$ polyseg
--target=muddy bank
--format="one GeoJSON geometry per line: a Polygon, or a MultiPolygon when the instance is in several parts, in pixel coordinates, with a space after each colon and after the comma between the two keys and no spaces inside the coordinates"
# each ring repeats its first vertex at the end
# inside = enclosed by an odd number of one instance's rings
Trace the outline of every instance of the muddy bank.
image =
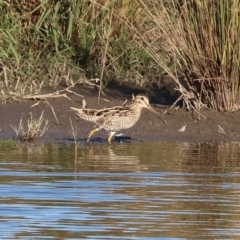
{"type": "MultiPolygon", "coordinates": [[[[166,125],[147,110],[143,110],[140,120],[131,128],[122,132],[133,140],[142,141],[172,141],[191,142],[195,141],[204,142],[213,142],[240,141],[240,129],[239,125],[240,119],[240,111],[229,113],[223,113],[216,111],[207,109],[203,109],[201,113],[205,118],[201,116],[198,120],[198,114],[190,112],[184,109],[175,110],[170,108],[170,101],[162,97],[162,95],[157,96],[146,93],[149,97],[153,107],[157,112],[161,113],[166,112],[161,116],[167,121],[166,125]],[[187,126],[184,132],[177,131],[186,124],[187,126]],[[219,133],[219,125],[226,133],[219,133]]],[[[68,96],[71,100],[63,97],[50,99],[47,99],[54,109],[57,117],[60,124],[57,124],[51,109],[43,100],[37,106],[32,107],[38,100],[25,100],[18,103],[14,102],[0,105],[0,120],[1,124],[0,139],[6,139],[15,137],[15,133],[11,126],[18,126],[21,117],[26,128],[28,116],[31,111],[37,119],[44,110],[44,118],[49,120],[50,127],[41,140],[49,142],[73,140],[70,123],[70,118],[72,118],[73,126],[78,128],[78,139],[82,139],[83,144],[89,132],[93,128],[94,124],[80,119],[77,119],[74,112],[70,110],[70,107],[80,108],[82,105],[82,97],[69,93],[68,96]]],[[[105,107],[121,105],[127,98],[130,103],[132,90],[139,94],[140,91],[129,89],[129,91],[122,91],[114,89],[106,91],[106,95],[101,97],[100,104],[97,103],[98,91],[90,88],[76,87],[74,91],[83,96],[87,103],[87,107],[100,109],[105,107]]],[[[103,131],[95,133],[93,138],[93,142],[106,141],[107,133],[103,131]]]]}

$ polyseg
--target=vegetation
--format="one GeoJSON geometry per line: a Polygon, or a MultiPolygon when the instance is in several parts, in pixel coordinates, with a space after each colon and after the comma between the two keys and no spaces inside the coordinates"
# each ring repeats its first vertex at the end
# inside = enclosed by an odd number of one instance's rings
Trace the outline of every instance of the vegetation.
{"type": "Polygon", "coordinates": [[[168,74],[176,84],[176,88],[180,95],[178,100],[182,100],[186,107],[198,110],[204,105],[215,109],[230,111],[239,109],[240,105],[239,91],[240,71],[240,26],[239,22],[240,10],[240,4],[238,0],[190,0],[186,1],[174,0],[165,0],[161,1],[151,0],[116,0],[64,0],[58,1],[54,0],[10,1],[0,0],[0,58],[1,100],[5,102],[12,98],[17,99],[27,93],[38,93],[44,85],[56,87],[61,81],[65,81],[67,85],[81,81],[87,83],[89,79],[100,78],[100,89],[104,88],[109,81],[126,82],[143,86],[154,82],[158,83],[164,74],[168,74]]]}
{"type": "Polygon", "coordinates": [[[31,113],[30,112],[29,118],[27,122],[27,130],[25,131],[22,120],[22,117],[20,120],[19,125],[18,127],[14,126],[15,127],[11,126],[15,132],[16,136],[15,135],[15,139],[22,141],[26,141],[31,142],[36,140],[42,137],[47,130],[49,126],[48,124],[48,120],[44,120],[43,113],[45,112],[42,112],[39,118],[33,118],[33,114],[31,113]]]}
{"type": "MultiPolygon", "coordinates": [[[[159,30],[166,35],[166,44],[170,50],[170,54],[180,75],[185,77],[185,84],[178,84],[179,91],[182,93],[182,97],[187,105],[191,104],[199,109],[201,106],[206,105],[215,109],[231,111],[239,109],[240,105],[239,82],[240,84],[240,47],[239,43],[240,37],[240,3],[236,0],[222,0],[216,1],[212,0],[208,1],[200,0],[191,0],[189,1],[182,1],[182,5],[173,1],[169,1],[169,7],[155,7],[156,11],[147,12],[151,16],[159,30]]],[[[146,10],[150,10],[150,6],[144,5],[146,10]]],[[[176,83],[179,80],[175,79],[176,83]]]]}

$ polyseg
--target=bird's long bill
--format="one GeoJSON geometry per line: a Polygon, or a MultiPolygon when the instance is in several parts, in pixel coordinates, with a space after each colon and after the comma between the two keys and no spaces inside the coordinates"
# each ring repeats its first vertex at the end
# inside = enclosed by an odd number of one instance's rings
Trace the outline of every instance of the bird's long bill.
{"type": "Polygon", "coordinates": [[[166,124],[167,124],[166,120],[162,119],[158,113],[149,105],[148,104],[148,109],[153,113],[166,124]]]}

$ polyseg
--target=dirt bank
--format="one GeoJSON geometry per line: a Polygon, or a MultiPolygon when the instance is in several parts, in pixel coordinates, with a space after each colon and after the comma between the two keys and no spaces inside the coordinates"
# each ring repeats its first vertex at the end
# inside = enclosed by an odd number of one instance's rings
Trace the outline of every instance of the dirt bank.
{"type": "MultiPolygon", "coordinates": [[[[168,101],[160,95],[156,96],[147,92],[146,94],[149,95],[153,108],[160,113],[167,112],[161,116],[167,121],[167,126],[147,110],[143,110],[140,120],[131,128],[122,132],[127,136],[132,138],[132,140],[147,141],[176,141],[187,142],[198,141],[203,142],[240,141],[240,129],[239,125],[240,119],[240,111],[229,113],[223,113],[207,109],[201,111],[201,115],[205,115],[198,120],[198,114],[190,112],[184,109],[179,108],[178,110],[170,109],[171,97],[168,101]],[[184,132],[177,131],[186,124],[187,126],[184,132]],[[219,125],[225,132],[225,134],[219,132],[219,125]]],[[[35,107],[30,107],[39,101],[35,100],[25,100],[18,103],[14,102],[0,105],[0,120],[1,124],[0,139],[6,139],[15,137],[15,133],[11,126],[18,126],[21,117],[25,126],[31,111],[37,119],[44,110],[44,118],[49,120],[50,127],[41,140],[49,142],[73,140],[71,132],[70,119],[71,117],[74,127],[78,127],[78,137],[84,143],[89,132],[93,128],[93,124],[75,117],[75,113],[70,111],[70,107],[75,107],[80,108],[82,104],[82,97],[69,93],[67,94],[72,100],[62,97],[51,99],[47,99],[54,109],[57,117],[60,124],[58,125],[50,107],[43,101],[35,107]]],[[[132,89],[128,89],[127,91],[117,90],[113,88],[106,91],[106,95],[101,97],[100,104],[97,103],[98,91],[90,88],[77,87],[73,90],[84,97],[87,103],[87,107],[100,109],[105,107],[121,105],[128,97],[129,103],[131,100],[131,92],[139,93],[140,90],[132,89]]],[[[107,133],[103,131],[95,134],[92,141],[106,141],[107,133]]]]}

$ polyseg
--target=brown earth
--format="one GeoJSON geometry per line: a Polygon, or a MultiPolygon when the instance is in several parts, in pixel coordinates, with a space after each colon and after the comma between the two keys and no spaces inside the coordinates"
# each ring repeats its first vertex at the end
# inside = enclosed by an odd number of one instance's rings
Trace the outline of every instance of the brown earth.
{"type": "MultiPolygon", "coordinates": [[[[201,117],[198,121],[198,114],[190,112],[183,108],[173,109],[169,108],[176,97],[169,95],[169,92],[160,92],[148,91],[145,89],[144,93],[149,96],[150,100],[154,109],[161,114],[166,111],[162,116],[167,122],[167,126],[155,116],[147,110],[143,110],[140,120],[130,129],[123,131],[124,135],[131,137],[131,141],[158,141],[191,142],[195,141],[204,142],[215,142],[240,141],[240,111],[229,113],[224,113],[213,110],[205,109],[201,110],[201,114],[207,118],[201,117]],[[177,131],[186,124],[186,130],[182,132],[177,131]],[[226,133],[219,133],[219,125],[226,133]]],[[[0,105],[0,130],[0,139],[9,139],[15,137],[15,133],[11,126],[18,126],[21,117],[26,128],[28,116],[31,111],[37,119],[44,110],[44,118],[49,120],[50,127],[41,140],[48,142],[58,142],[73,141],[73,137],[71,132],[70,119],[71,117],[74,127],[78,128],[78,139],[85,143],[89,131],[93,129],[94,124],[80,119],[77,119],[74,112],[70,110],[70,107],[82,108],[82,98],[71,93],[66,93],[72,100],[62,97],[51,99],[47,99],[54,109],[60,125],[57,124],[50,106],[43,101],[35,107],[30,107],[39,101],[35,100],[24,100],[18,103],[14,102],[0,105]]],[[[141,89],[125,88],[114,86],[106,90],[106,95],[101,97],[100,103],[97,104],[98,90],[79,86],[72,89],[77,93],[83,95],[87,103],[87,107],[100,109],[105,107],[121,105],[127,99],[131,102],[131,94],[143,92],[141,89]]],[[[103,131],[99,131],[93,137],[92,142],[106,141],[108,134],[103,131]]]]}

